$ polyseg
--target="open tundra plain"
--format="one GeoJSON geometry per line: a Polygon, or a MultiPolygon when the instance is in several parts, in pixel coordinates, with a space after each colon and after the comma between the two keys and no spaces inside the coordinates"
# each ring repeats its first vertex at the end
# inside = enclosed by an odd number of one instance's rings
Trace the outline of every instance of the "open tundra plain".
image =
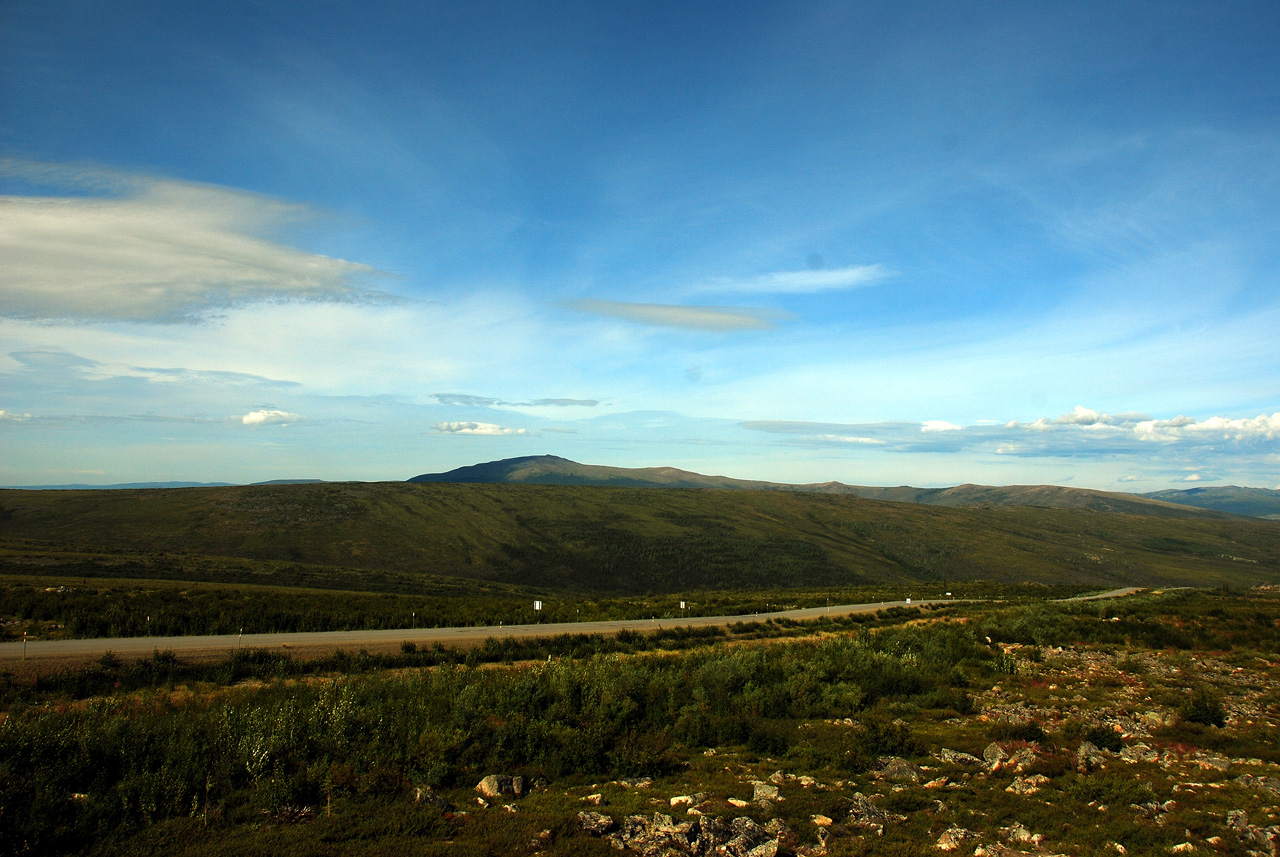
{"type": "Polygon", "coordinates": [[[1218,515],[1182,517],[1020,506],[946,508],[779,492],[491,485],[337,484],[94,492],[0,491],[0,610],[6,642],[0,678],[0,854],[543,854],[746,855],[1276,854],[1280,843],[1280,523],[1218,515]],[[376,631],[379,645],[283,646],[273,633],[376,631]],[[73,663],[35,657],[35,650],[81,638],[101,648],[73,663]],[[186,653],[174,640],[224,634],[224,652],[186,653]],[[826,610],[826,606],[880,602],[878,611],[826,610]],[[441,642],[441,630],[478,636],[483,638],[441,642]]]}

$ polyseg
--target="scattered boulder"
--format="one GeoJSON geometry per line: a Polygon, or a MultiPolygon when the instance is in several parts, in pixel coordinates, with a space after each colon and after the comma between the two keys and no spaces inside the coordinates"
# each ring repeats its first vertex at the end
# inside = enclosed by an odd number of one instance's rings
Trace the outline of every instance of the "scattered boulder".
{"type": "Polygon", "coordinates": [[[628,788],[650,788],[653,783],[651,778],[646,777],[642,778],[625,778],[614,781],[614,784],[628,788]]]}
{"type": "Polygon", "coordinates": [[[1030,747],[1023,747],[1010,755],[1002,764],[1002,769],[1011,769],[1020,774],[1036,762],[1037,758],[1035,750],[1030,747]]]}
{"type": "Polygon", "coordinates": [[[615,829],[616,825],[612,817],[603,813],[591,811],[582,811],[577,814],[577,822],[580,829],[590,835],[601,836],[615,829]]]}
{"type": "Polygon", "coordinates": [[[1131,764],[1140,763],[1155,763],[1160,761],[1160,753],[1145,743],[1138,743],[1123,749],[1120,754],[1120,758],[1127,763],[1131,764]]]}
{"type": "Polygon", "coordinates": [[[504,775],[490,775],[485,777],[476,785],[475,790],[486,798],[497,798],[507,794],[519,797],[525,794],[525,782],[523,777],[504,775]]]}
{"type": "Polygon", "coordinates": [[[1105,766],[1107,759],[1105,752],[1089,741],[1084,741],[1079,745],[1076,755],[1076,767],[1079,772],[1086,773],[1105,766]]]}
{"type": "Polygon", "coordinates": [[[680,853],[690,853],[691,849],[690,833],[693,827],[693,822],[675,823],[671,816],[655,812],[652,818],[636,815],[626,817],[614,843],[647,855],[669,853],[673,851],[680,853]]]}
{"type": "Polygon", "coordinates": [[[969,766],[980,766],[984,764],[984,760],[970,754],[945,748],[944,748],[935,753],[935,758],[945,763],[969,766]]]}
{"type": "Polygon", "coordinates": [[[1015,821],[1010,825],[1000,829],[1000,835],[1006,841],[1021,844],[1029,844],[1039,848],[1044,839],[1043,835],[1033,833],[1021,823],[1015,821]]]}
{"type": "Polygon", "coordinates": [[[1039,774],[1027,776],[1017,775],[1012,783],[1005,789],[1008,792],[1025,796],[1033,795],[1050,782],[1047,776],[1039,774]]]}
{"type": "Polygon", "coordinates": [[[870,830],[878,835],[883,835],[884,826],[889,823],[901,822],[906,820],[906,816],[890,813],[878,807],[868,798],[860,792],[856,792],[852,797],[852,804],[849,815],[845,823],[849,826],[870,830]]]}
{"type": "Polygon", "coordinates": [[[751,781],[754,788],[753,802],[760,803],[766,801],[779,801],[784,799],[780,797],[778,786],[769,783],[759,781],[751,781]]]}
{"type": "Polygon", "coordinates": [[[992,742],[983,750],[983,759],[985,763],[993,772],[1000,770],[1004,762],[1008,758],[1008,754],[999,744],[992,742]]]}
{"type": "Polygon", "coordinates": [[[1230,759],[1220,754],[1215,753],[1198,751],[1192,757],[1195,763],[1199,765],[1202,769],[1219,771],[1224,773],[1230,770],[1232,763],[1230,759]]]}
{"type": "Polygon", "coordinates": [[[1256,826],[1249,823],[1246,810],[1232,810],[1227,812],[1226,819],[1227,827],[1237,835],[1242,842],[1258,846],[1266,850],[1260,851],[1250,851],[1254,854],[1271,855],[1280,855],[1280,825],[1273,825],[1266,827],[1256,826]]]}
{"type": "Polygon", "coordinates": [[[1153,819],[1157,819],[1164,814],[1173,811],[1177,805],[1175,801],[1170,800],[1162,803],[1158,801],[1153,801],[1140,804],[1131,804],[1130,809],[1134,810],[1136,814],[1143,817],[1153,819]]]}
{"type": "Polygon", "coordinates": [[[429,786],[415,788],[414,802],[423,804],[437,808],[443,813],[451,813],[455,811],[456,807],[451,803],[439,795],[429,786]]]}
{"type": "Polygon", "coordinates": [[[607,814],[583,811],[578,814],[578,827],[587,834],[605,838],[616,848],[651,857],[671,857],[683,854],[722,857],[776,857],[780,849],[793,850],[798,842],[793,832],[780,820],[771,821],[769,827],[762,827],[750,818],[742,817],[727,821],[709,816],[697,816],[691,821],[676,823],[670,815],[655,812],[652,817],[632,814],[617,825],[607,814]]]}
{"type": "Polygon", "coordinates": [[[769,832],[748,817],[738,817],[731,822],[732,838],[723,845],[724,851],[734,857],[774,857],[777,852],[777,839],[770,836],[769,832]]]}
{"type": "Polygon", "coordinates": [[[921,782],[922,772],[920,767],[900,757],[881,757],[878,761],[878,768],[875,774],[880,778],[890,782],[915,784],[921,782]]]}
{"type": "Polygon", "coordinates": [[[958,850],[966,844],[978,838],[979,834],[963,828],[953,826],[942,833],[937,842],[935,847],[939,850],[948,852],[958,850]]]}

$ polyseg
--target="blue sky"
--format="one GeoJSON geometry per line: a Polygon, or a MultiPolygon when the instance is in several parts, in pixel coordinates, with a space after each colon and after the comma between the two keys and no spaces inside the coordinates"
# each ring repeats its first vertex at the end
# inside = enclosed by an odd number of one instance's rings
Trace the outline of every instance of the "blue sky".
{"type": "Polygon", "coordinates": [[[669,465],[748,478],[864,484],[1051,483],[1133,491],[1220,484],[1280,487],[1280,8],[1273,3],[463,3],[0,2],[0,485],[152,480],[393,479],[498,458],[545,453],[618,466],[669,465]]]}

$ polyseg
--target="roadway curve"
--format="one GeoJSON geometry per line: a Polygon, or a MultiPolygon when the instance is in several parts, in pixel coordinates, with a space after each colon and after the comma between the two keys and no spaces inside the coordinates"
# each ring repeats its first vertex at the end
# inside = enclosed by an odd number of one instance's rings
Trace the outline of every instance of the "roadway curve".
{"type": "MultiPolygon", "coordinates": [[[[812,620],[820,617],[872,613],[896,607],[954,603],[958,600],[938,599],[838,605],[732,616],[687,617],[679,619],[621,620],[566,623],[468,627],[253,634],[238,635],[31,640],[0,644],[0,666],[40,671],[91,661],[109,651],[123,658],[139,659],[158,651],[169,651],[188,659],[218,659],[239,648],[273,649],[304,657],[323,657],[340,650],[379,652],[397,652],[405,641],[428,647],[438,643],[451,647],[476,646],[491,637],[518,638],[554,636],[563,634],[612,635],[624,630],[648,632],[667,627],[689,627],[724,626],[740,622],[760,622],[770,619],[812,620]]],[[[1138,589],[1126,587],[1089,598],[1107,598],[1133,594],[1138,589]]]]}

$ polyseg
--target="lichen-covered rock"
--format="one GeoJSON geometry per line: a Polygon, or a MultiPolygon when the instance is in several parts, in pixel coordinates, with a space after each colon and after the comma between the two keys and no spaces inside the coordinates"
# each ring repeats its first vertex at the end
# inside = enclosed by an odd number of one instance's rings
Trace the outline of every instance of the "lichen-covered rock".
{"type": "Polygon", "coordinates": [[[1154,763],[1160,760],[1160,753],[1148,745],[1142,742],[1123,748],[1120,754],[1120,758],[1127,763],[1133,764],[1138,763],[1154,763]]]}
{"type": "Polygon", "coordinates": [[[577,814],[577,824],[582,831],[595,836],[602,836],[614,829],[616,825],[612,817],[603,813],[591,811],[582,811],[577,814]]]}
{"type": "Polygon", "coordinates": [[[850,826],[870,830],[878,835],[882,835],[885,824],[902,822],[906,820],[906,816],[890,813],[878,807],[860,791],[852,795],[852,804],[849,815],[845,823],[850,826]]]}
{"type": "Polygon", "coordinates": [[[512,777],[507,775],[491,775],[485,776],[474,788],[485,798],[495,798],[514,793],[512,777]]]}
{"type": "Polygon", "coordinates": [[[1086,773],[1104,766],[1107,758],[1103,751],[1091,742],[1085,741],[1079,745],[1076,755],[1076,767],[1079,772],[1086,773]]]}
{"type": "Polygon", "coordinates": [[[1036,775],[1024,776],[1018,775],[1013,781],[1005,790],[1011,793],[1027,796],[1037,793],[1041,788],[1049,783],[1049,778],[1043,775],[1036,775]]]}
{"type": "Polygon", "coordinates": [[[935,847],[939,850],[948,852],[958,850],[966,844],[978,838],[978,833],[959,827],[951,827],[942,833],[937,842],[935,847]]]}
{"type": "Polygon", "coordinates": [[[1000,829],[1000,835],[1005,841],[1022,844],[1028,844],[1039,847],[1045,838],[1039,834],[1033,834],[1029,829],[1019,822],[1015,822],[1000,829]]]}
{"type": "Polygon", "coordinates": [[[757,803],[764,801],[776,801],[781,800],[778,787],[773,784],[760,781],[753,781],[754,792],[752,800],[757,803]]]}
{"type": "Polygon", "coordinates": [[[983,759],[986,765],[994,771],[999,770],[1003,763],[1008,757],[1008,753],[999,744],[992,742],[983,750],[983,759]]]}
{"type": "Polygon", "coordinates": [[[475,790],[487,798],[495,798],[507,795],[522,796],[526,791],[524,778],[519,776],[501,775],[491,775],[485,777],[476,785],[475,790]]]}
{"type": "Polygon", "coordinates": [[[919,766],[899,757],[881,757],[878,762],[877,776],[889,782],[902,783],[919,783],[922,778],[922,772],[919,766]]]}
{"type": "Polygon", "coordinates": [[[971,766],[980,766],[984,764],[984,760],[970,754],[945,748],[936,752],[935,757],[944,763],[971,766]]]}

